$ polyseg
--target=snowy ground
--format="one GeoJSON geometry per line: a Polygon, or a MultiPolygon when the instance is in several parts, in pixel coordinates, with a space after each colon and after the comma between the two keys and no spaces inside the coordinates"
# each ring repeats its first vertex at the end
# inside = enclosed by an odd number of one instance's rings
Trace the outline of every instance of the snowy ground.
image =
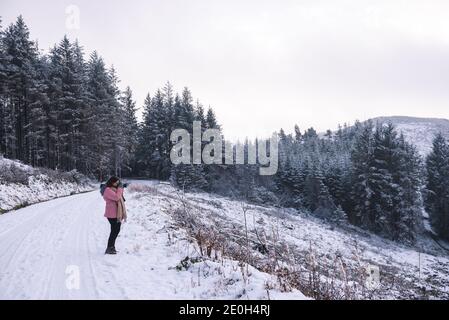
{"type": "Polygon", "coordinates": [[[129,220],[124,226],[117,242],[118,256],[103,255],[110,226],[102,215],[104,204],[98,191],[48,201],[4,214],[0,216],[0,299],[268,299],[301,299],[305,298],[299,291],[281,292],[277,290],[275,277],[250,267],[244,268],[236,261],[224,258],[219,260],[205,259],[199,260],[194,245],[183,230],[174,227],[170,216],[160,209],[165,197],[161,196],[154,197],[141,192],[127,192],[129,220]],[[196,258],[191,266],[186,256],[196,258]]]}
{"type": "Polygon", "coordinates": [[[0,299],[305,299],[304,294],[321,298],[354,298],[449,299],[449,258],[446,252],[425,240],[421,249],[400,246],[350,227],[343,229],[333,228],[321,221],[291,210],[254,206],[205,193],[185,194],[166,184],[153,181],[134,181],[125,194],[129,217],[117,241],[118,256],[104,256],[109,226],[102,213],[104,204],[98,191],[52,200],[0,215],[0,299]],[[380,268],[378,287],[366,288],[355,282],[365,283],[365,267],[380,268]],[[238,261],[250,261],[252,266],[248,266],[238,261]],[[248,232],[245,236],[245,212],[248,232]],[[323,291],[317,295],[315,288],[323,291]],[[304,275],[301,281],[296,275],[304,275]]]}
{"type": "Polygon", "coordinates": [[[444,250],[429,238],[422,237],[415,247],[402,246],[350,226],[335,228],[318,219],[300,213],[295,210],[256,206],[205,193],[181,193],[165,183],[138,194],[142,206],[153,206],[181,221],[180,225],[194,230],[203,229],[202,233],[211,233],[220,241],[245,247],[245,212],[253,265],[265,269],[275,262],[276,266],[270,270],[279,276],[279,268],[284,266],[289,274],[282,279],[293,287],[300,287],[303,292],[314,295],[313,290],[319,288],[324,294],[317,294],[317,298],[400,299],[449,299],[449,260],[448,251],[444,250]],[[314,276],[313,270],[320,275],[321,282],[309,283],[307,279],[314,276]],[[298,279],[297,274],[303,274],[302,283],[296,283],[291,278],[298,279]],[[373,276],[368,276],[367,272],[374,272],[373,276]],[[371,278],[373,282],[367,283],[371,278]]]}

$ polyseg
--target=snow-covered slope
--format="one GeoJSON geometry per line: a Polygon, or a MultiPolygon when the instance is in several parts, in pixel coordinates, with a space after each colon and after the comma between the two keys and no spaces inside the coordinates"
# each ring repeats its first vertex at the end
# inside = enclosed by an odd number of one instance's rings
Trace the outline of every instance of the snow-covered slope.
{"type": "Polygon", "coordinates": [[[267,270],[278,277],[278,282],[289,288],[298,288],[306,295],[322,299],[350,299],[391,298],[406,299],[449,298],[449,259],[448,252],[440,248],[430,239],[422,238],[415,247],[407,247],[378,237],[354,227],[348,226],[337,228],[320,220],[292,209],[256,206],[205,193],[195,193],[183,194],[167,185],[162,185],[143,194],[142,199],[161,199],[161,210],[168,212],[178,221],[182,220],[181,226],[204,235],[210,242],[214,240],[231,249],[225,250],[228,255],[239,256],[233,250],[246,246],[246,228],[248,232],[251,264],[260,269],[267,270]],[[368,273],[380,276],[371,278],[368,273]]]}
{"type": "Polygon", "coordinates": [[[41,299],[128,299],[303,299],[307,296],[321,299],[392,298],[408,299],[449,298],[449,256],[428,239],[422,239],[416,247],[403,247],[348,226],[337,228],[295,210],[256,206],[205,193],[183,193],[167,184],[154,181],[134,181],[126,192],[129,220],[124,225],[117,242],[118,256],[104,256],[109,226],[103,216],[104,204],[98,191],[62,198],[31,206],[0,216],[0,299],[34,298],[41,299]],[[79,276],[79,287],[72,281],[74,276],[79,276]]]}
{"type": "Polygon", "coordinates": [[[0,213],[16,208],[22,207],[31,204],[73,194],[92,190],[94,186],[93,182],[84,176],[75,171],[71,172],[58,172],[47,169],[32,168],[32,167],[13,160],[6,159],[0,156],[0,213]]]}
{"type": "Polygon", "coordinates": [[[424,156],[431,152],[432,146],[432,142],[435,136],[440,132],[449,140],[449,120],[445,119],[429,118],[422,118],[399,116],[392,116],[390,117],[380,117],[372,119],[375,122],[388,123],[390,122],[396,126],[398,130],[403,132],[406,139],[417,147],[419,152],[424,156]]]}

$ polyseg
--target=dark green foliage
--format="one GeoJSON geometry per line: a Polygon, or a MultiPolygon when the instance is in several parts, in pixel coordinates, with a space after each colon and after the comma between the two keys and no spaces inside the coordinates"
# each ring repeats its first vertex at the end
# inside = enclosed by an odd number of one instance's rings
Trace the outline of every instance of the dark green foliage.
{"type": "Polygon", "coordinates": [[[113,68],[107,68],[99,55],[95,51],[90,57],[89,61],[85,62],[82,48],[77,41],[71,42],[66,36],[46,55],[41,55],[35,42],[29,40],[29,30],[20,16],[16,22],[10,25],[0,36],[0,153],[6,157],[20,160],[27,164],[66,171],[75,170],[103,179],[110,174],[121,175],[122,168],[131,173],[137,141],[137,122],[135,118],[135,109],[130,90],[125,91],[125,96],[121,98],[117,85],[118,79],[113,68]]]}
{"type": "Polygon", "coordinates": [[[449,240],[449,144],[440,133],[433,141],[433,149],[426,160],[427,177],[426,194],[426,208],[429,212],[432,225],[434,229],[438,234],[441,237],[449,240]]]}

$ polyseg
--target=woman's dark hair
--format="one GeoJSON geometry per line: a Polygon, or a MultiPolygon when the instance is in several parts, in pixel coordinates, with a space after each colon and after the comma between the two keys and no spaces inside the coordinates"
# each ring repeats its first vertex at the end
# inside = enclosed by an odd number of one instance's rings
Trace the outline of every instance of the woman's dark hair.
{"type": "Polygon", "coordinates": [[[119,182],[119,178],[115,176],[111,176],[113,177],[110,177],[106,183],[106,187],[113,187],[113,184],[117,182],[118,180],[119,182]]]}

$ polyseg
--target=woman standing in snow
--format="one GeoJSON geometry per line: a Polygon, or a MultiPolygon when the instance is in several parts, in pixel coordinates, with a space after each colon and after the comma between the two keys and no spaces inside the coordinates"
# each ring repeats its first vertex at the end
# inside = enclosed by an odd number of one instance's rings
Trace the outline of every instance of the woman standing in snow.
{"type": "Polygon", "coordinates": [[[122,221],[126,221],[126,210],[124,202],[123,193],[123,189],[126,185],[122,185],[118,177],[112,176],[107,182],[104,190],[103,197],[106,203],[104,216],[107,218],[111,226],[110,236],[109,237],[107,247],[105,254],[116,254],[117,252],[115,248],[115,242],[118,235],[119,234],[122,221]]]}

